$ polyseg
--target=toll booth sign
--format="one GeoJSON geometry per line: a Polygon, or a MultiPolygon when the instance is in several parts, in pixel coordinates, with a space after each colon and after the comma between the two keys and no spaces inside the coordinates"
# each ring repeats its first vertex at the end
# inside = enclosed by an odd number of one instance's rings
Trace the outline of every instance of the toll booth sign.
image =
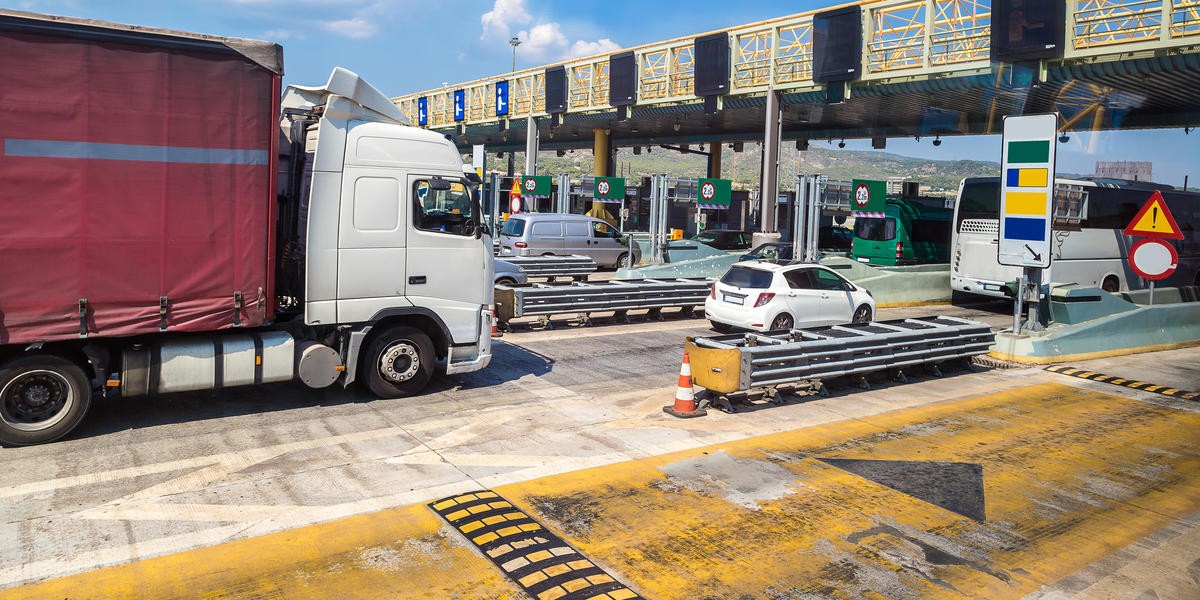
{"type": "Polygon", "coordinates": [[[594,199],[599,202],[610,203],[620,203],[625,200],[626,190],[626,182],[624,178],[612,177],[596,177],[594,181],[594,199]]]}
{"type": "Polygon", "coordinates": [[[998,263],[1005,265],[1047,269],[1050,265],[1052,211],[1054,196],[1055,146],[1058,119],[1056,114],[1005,117],[1002,146],[1000,232],[998,246],[998,263]]]}
{"type": "Polygon", "coordinates": [[[886,205],[886,182],[875,180],[864,180],[854,179],[851,184],[852,202],[851,211],[857,217],[884,217],[886,205]]]}
{"type": "Polygon", "coordinates": [[[547,197],[551,195],[551,177],[547,176],[523,176],[520,179],[520,185],[523,195],[530,196],[538,196],[547,197]]]}
{"type": "Polygon", "coordinates": [[[731,203],[731,180],[725,179],[703,178],[698,180],[697,201],[698,207],[702,209],[728,210],[731,203]]]}

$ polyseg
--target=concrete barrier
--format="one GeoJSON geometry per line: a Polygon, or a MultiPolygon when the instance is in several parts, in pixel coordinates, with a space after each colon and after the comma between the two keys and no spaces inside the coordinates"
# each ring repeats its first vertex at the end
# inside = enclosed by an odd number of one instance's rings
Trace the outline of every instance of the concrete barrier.
{"type": "Polygon", "coordinates": [[[1085,288],[1073,285],[1051,287],[1049,304],[1053,322],[1043,331],[1023,331],[1021,335],[1013,335],[1011,331],[999,333],[989,355],[1000,359],[1029,364],[1045,364],[1092,359],[1200,345],[1200,289],[1193,287],[1158,289],[1155,293],[1155,304],[1151,306],[1132,302],[1148,300],[1148,289],[1114,295],[1095,288],[1085,288]]]}
{"type": "Polygon", "coordinates": [[[879,307],[889,307],[926,304],[950,301],[951,297],[949,264],[939,264],[886,267],[872,266],[840,256],[826,256],[821,263],[835,270],[854,283],[870,290],[879,307]]]}

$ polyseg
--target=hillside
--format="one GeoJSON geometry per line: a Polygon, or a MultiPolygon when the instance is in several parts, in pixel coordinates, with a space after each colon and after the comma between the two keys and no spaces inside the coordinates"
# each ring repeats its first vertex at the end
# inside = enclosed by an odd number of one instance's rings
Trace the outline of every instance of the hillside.
{"type": "MultiPolygon", "coordinates": [[[[794,188],[797,171],[825,174],[832,180],[907,178],[921,183],[922,193],[953,192],[962,178],[974,176],[995,176],[999,174],[999,164],[995,162],[968,160],[939,161],[901,156],[884,152],[858,151],[824,148],[813,144],[808,151],[800,152],[790,145],[786,145],[781,154],[780,187],[785,190],[794,188]]],[[[637,179],[655,173],[666,173],[680,177],[703,177],[707,157],[658,148],[634,156],[630,148],[623,148],[616,155],[618,174],[637,179]]],[[[760,175],[761,149],[755,144],[746,144],[744,152],[734,152],[727,146],[723,153],[722,177],[734,180],[735,189],[749,189],[757,186],[760,175]]],[[[553,152],[543,152],[539,157],[539,174],[552,175],[568,173],[574,176],[592,175],[592,152],[576,150],[559,157],[553,152]]],[[[489,157],[489,170],[503,170],[506,161],[489,157]]],[[[517,172],[524,164],[523,152],[516,155],[517,172]]]]}

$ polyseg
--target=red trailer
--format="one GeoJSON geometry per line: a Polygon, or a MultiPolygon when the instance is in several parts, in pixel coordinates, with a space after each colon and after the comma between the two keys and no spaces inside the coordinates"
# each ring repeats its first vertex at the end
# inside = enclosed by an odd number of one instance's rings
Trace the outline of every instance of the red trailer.
{"type": "Polygon", "coordinates": [[[418,394],[437,372],[466,373],[485,368],[491,359],[492,243],[482,234],[474,170],[464,170],[459,149],[442,134],[414,127],[388,97],[347,69],[335,68],[325,86],[294,86],[281,94],[282,50],[276,44],[0,10],[0,285],[0,446],[49,442],[69,433],[83,419],[94,395],[128,397],[300,380],[313,388],[361,382],[378,397],[418,394]]]}
{"type": "Polygon", "coordinates": [[[279,45],[37,15],[0,10],[0,108],[0,271],[0,344],[28,344],[93,336],[125,336],[163,331],[205,331],[264,323],[272,314],[274,204],[282,57],[279,45]]]}

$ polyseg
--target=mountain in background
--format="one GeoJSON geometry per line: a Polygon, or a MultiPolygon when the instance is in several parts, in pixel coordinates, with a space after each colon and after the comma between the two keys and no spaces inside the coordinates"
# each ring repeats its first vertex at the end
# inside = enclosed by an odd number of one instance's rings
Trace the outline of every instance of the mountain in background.
{"type": "MultiPolygon", "coordinates": [[[[921,183],[921,194],[939,195],[956,193],[961,178],[999,175],[1000,165],[996,161],[950,160],[943,161],[909,157],[878,151],[855,151],[819,147],[815,143],[802,153],[787,143],[780,156],[779,183],[782,190],[794,189],[796,173],[823,174],[836,181],[859,179],[885,180],[890,177],[903,177],[921,183]]],[[[639,155],[634,155],[631,148],[621,148],[615,158],[617,174],[634,180],[656,173],[667,173],[675,177],[692,178],[705,176],[707,157],[654,147],[647,153],[644,147],[639,155]]],[[[745,143],[743,152],[734,152],[728,144],[723,148],[721,177],[733,180],[735,189],[757,188],[760,176],[761,148],[758,144],[745,143]]],[[[592,152],[584,150],[574,150],[561,157],[552,151],[539,154],[538,175],[555,175],[566,173],[576,177],[593,175],[592,152]]],[[[506,159],[497,159],[489,155],[489,170],[504,171],[506,159]]],[[[515,162],[518,174],[524,167],[524,154],[517,153],[515,162]]],[[[703,147],[693,145],[691,149],[707,149],[707,144],[703,147]]]]}

